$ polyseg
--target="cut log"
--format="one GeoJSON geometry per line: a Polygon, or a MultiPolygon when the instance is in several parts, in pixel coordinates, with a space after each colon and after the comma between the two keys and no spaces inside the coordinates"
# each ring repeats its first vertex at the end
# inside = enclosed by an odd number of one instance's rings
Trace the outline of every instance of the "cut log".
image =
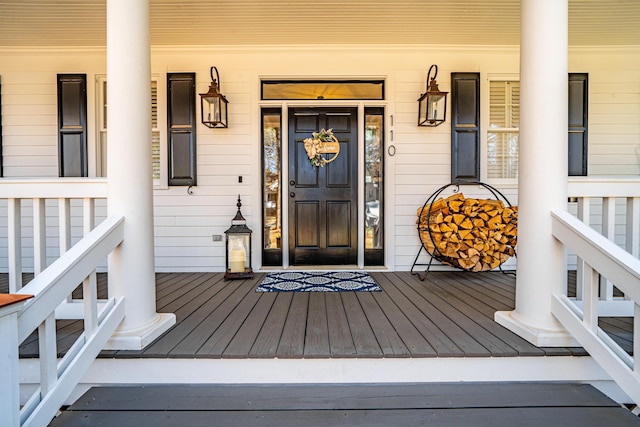
{"type": "Polygon", "coordinates": [[[513,206],[505,207],[501,200],[465,198],[462,193],[456,193],[446,198],[441,198],[419,209],[417,221],[421,240],[424,247],[430,255],[441,262],[464,270],[476,272],[495,269],[515,254],[515,247],[517,243],[517,207],[513,206]]]}

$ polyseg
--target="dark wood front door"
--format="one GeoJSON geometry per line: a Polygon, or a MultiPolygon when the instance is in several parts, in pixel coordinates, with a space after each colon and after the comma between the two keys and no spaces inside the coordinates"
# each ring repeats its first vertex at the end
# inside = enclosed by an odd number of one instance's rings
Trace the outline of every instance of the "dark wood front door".
{"type": "MultiPolygon", "coordinates": [[[[291,108],[289,112],[289,249],[291,265],[345,265],[357,263],[357,209],[358,205],[357,188],[357,108],[291,108]],[[332,129],[340,144],[340,154],[331,162],[322,167],[313,166],[310,162],[304,147],[304,140],[323,128],[332,129]]],[[[332,158],[334,154],[324,154],[328,158],[332,158]]]]}

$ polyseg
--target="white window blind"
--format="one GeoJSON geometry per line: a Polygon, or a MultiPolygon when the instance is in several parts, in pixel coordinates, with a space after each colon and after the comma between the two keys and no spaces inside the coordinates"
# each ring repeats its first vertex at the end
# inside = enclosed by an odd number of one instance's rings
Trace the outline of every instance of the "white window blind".
{"type": "Polygon", "coordinates": [[[520,85],[518,81],[490,81],[489,106],[489,128],[487,138],[487,177],[491,179],[515,179],[518,175],[519,141],[519,127],[520,111],[519,107],[520,97],[520,85]]]}

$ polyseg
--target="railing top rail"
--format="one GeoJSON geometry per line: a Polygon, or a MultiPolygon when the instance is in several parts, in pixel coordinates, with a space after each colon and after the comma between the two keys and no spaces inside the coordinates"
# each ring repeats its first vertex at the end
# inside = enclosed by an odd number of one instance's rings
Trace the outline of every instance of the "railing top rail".
{"type": "Polygon", "coordinates": [[[596,177],[571,177],[568,181],[568,196],[573,197],[640,197],[640,176],[620,177],[614,177],[598,176],[596,177]]]}
{"type": "Polygon", "coordinates": [[[25,294],[0,294],[0,308],[11,305],[17,303],[25,301],[33,297],[33,295],[25,294]]]}
{"type": "Polygon", "coordinates": [[[18,198],[22,199],[39,198],[107,198],[107,182],[106,178],[0,178],[0,199],[18,198]]]}

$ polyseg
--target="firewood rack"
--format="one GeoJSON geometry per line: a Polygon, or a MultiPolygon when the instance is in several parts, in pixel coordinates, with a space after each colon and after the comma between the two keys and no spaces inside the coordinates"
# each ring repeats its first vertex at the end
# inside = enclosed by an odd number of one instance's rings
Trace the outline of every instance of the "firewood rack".
{"type": "MultiPolygon", "coordinates": [[[[495,200],[503,200],[509,208],[513,208],[507,197],[498,190],[490,185],[479,181],[465,181],[463,182],[455,182],[444,185],[431,194],[421,208],[418,215],[417,228],[418,234],[421,244],[410,271],[411,275],[416,275],[421,281],[425,281],[434,260],[440,261],[442,263],[464,271],[472,271],[457,265],[453,265],[445,261],[446,258],[436,246],[432,252],[427,249],[420,233],[421,229],[421,220],[424,210],[428,208],[427,215],[427,228],[430,238],[432,233],[430,225],[431,213],[431,209],[432,205],[444,191],[453,186],[453,194],[460,193],[460,185],[475,185],[483,187],[491,193],[495,200]],[[428,263],[419,263],[418,260],[423,250],[429,257],[428,263]],[[414,269],[421,266],[425,266],[424,275],[414,269]]],[[[513,274],[502,269],[501,263],[498,267],[501,272],[507,274],[513,274]]]]}

